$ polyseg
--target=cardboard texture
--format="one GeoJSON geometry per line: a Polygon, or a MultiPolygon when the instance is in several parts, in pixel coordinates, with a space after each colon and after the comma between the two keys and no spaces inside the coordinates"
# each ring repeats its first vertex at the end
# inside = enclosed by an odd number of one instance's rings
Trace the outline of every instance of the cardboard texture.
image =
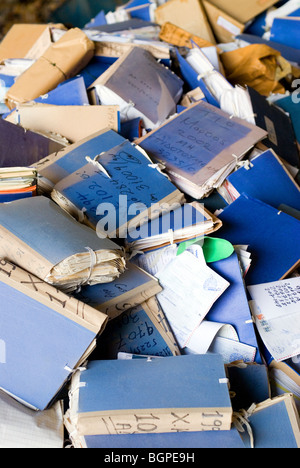
{"type": "Polygon", "coordinates": [[[23,128],[49,135],[54,134],[58,134],[64,137],[71,143],[75,143],[86,138],[92,134],[105,129],[111,129],[118,132],[119,128],[119,106],[59,106],[43,104],[24,104],[19,106],[17,110],[11,113],[5,120],[12,123],[16,123],[23,128]]]}
{"type": "Polygon", "coordinates": [[[169,22],[181,28],[194,35],[198,36],[211,43],[215,44],[215,40],[202,5],[198,0],[189,0],[185,1],[177,0],[170,0],[157,8],[155,11],[155,20],[159,25],[163,25],[164,23],[169,22]]]}
{"type": "MultiPolygon", "coordinates": [[[[11,28],[0,43],[0,291],[0,448],[103,448],[105,463],[113,462],[135,466],[141,461],[202,463],[200,448],[300,448],[300,244],[300,91],[299,0],[130,0],[117,5],[104,3],[97,13],[94,0],[69,0],[44,24],[29,24],[27,15],[11,28]],[[91,1],[95,17],[89,18],[91,1]]],[[[1,21],[14,1],[8,0],[0,14],[1,21]]],[[[52,0],[42,11],[55,6],[52,0]]]]}
{"type": "Polygon", "coordinates": [[[94,55],[94,43],[87,38],[86,34],[77,28],[73,28],[65,33],[62,38],[55,43],[24,73],[10,89],[5,98],[8,108],[13,109],[17,104],[30,101],[54,89],[57,85],[65,80],[74,76],[87,65],[94,55]]]}
{"type": "Polygon", "coordinates": [[[249,0],[245,1],[235,0],[229,0],[225,2],[222,0],[209,0],[209,2],[237,20],[238,21],[244,24],[251,20],[257,16],[261,13],[278,3],[278,0],[249,0]]]}
{"type": "Polygon", "coordinates": [[[174,45],[178,47],[185,47],[192,48],[192,42],[196,43],[200,47],[209,47],[215,44],[211,42],[187,31],[175,25],[170,22],[167,22],[162,25],[160,33],[160,38],[161,40],[174,45]]]}
{"type": "Polygon", "coordinates": [[[242,33],[245,28],[245,24],[239,21],[238,21],[210,2],[206,0],[203,0],[203,4],[209,21],[214,34],[216,38],[218,43],[224,43],[231,42],[237,35],[242,33]]]}
{"type": "Polygon", "coordinates": [[[29,53],[32,49],[41,38],[43,38],[47,49],[51,44],[51,34],[49,25],[27,24],[15,24],[6,35],[0,45],[0,62],[6,59],[36,58],[35,54],[29,53]]]}
{"type": "Polygon", "coordinates": [[[93,350],[96,338],[103,330],[107,321],[107,316],[58,291],[36,277],[8,262],[1,261],[0,284],[1,297],[10,297],[10,306],[5,310],[1,309],[1,335],[5,341],[13,346],[13,353],[8,349],[10,360],[1,365],[0,387],[30,407],[40,410],[46,409],[51,403],[70,377],[73,368],[77,368],[93,350]],[[57,331],[60,327],[60,332],[56,334],[56,342],[53,347],[53,338],[49,332],[50,328],[57,331]],[[10,361],[18,372],[11,373],[10,361]],[[32,340],[32,335],[41,337],[39,340],[32,340]],[[42,388],[41,389],[40,375],[44,376],[42,388]],[[20,320],[20,313],[23,317],[26,312],[26,320],[20,320]],[[47,371],[45,371],[45,362],[47,362],[47,371]],[[74,339],[72,332],[78,336],[74,339]]]}

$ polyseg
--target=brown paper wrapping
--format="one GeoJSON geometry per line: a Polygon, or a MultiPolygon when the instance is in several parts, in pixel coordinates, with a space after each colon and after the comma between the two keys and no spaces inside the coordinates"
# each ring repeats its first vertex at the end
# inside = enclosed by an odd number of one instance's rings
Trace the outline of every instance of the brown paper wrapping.
{"type": "Polygon", "coordinates": [[[263,44],[254,44],[243,48],[222,54],[221,59],[224,66],[227,79],[234,85],[249,86],[264,96],[268,96],[272,93],[285,93],[285,88],[279,81],[292,73],[292,68],[279,52],[263,44]]]}
{"type": "Polygon", "coordinates": [[[198,36],[194,35],[183,29],[169,22],[167,22],[161,26],[160,37],[161,40],[178,47],[184,47],[193,48],[191,40],[196,43],[200,47],[209,47],[215,45],[209,41],[198,36]]]}
{"type": "Polygon", "coordinates": [[[8,92],[5,98],[6,105],[11,109],[15,108],[18,103],[24,103],[33,100],[57,87],[60,83],[74,76],[87,65],[94,55],[95,47],[93,41],[89,40],[85,33],[76,27],[66,32],[62,38],[51,46],[47,50],[27,71],[22,74],[8,92]]]}

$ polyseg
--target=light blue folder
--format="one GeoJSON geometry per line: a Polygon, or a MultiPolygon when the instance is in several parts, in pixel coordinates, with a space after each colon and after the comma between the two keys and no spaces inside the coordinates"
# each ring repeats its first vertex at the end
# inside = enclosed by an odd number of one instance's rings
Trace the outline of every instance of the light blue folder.
{"type": "Polygon", "coordinates": [[[127,140],[125,142],[100,155],[99,162],[104,169],[104,172],[96,165],[89,163],[57,184],[54,189],[65,197],[80,210],[85,209],[85,214],[92,226],[109,235],[124,227],[141,212],[147,214],[146,210],[159,203],[163,200],[167,202],[168,197],[176,196],[179,192],[169,179],[152,166],[151,161],[127,140]]]}
{"type": "Polygon", "coordinates": [[[45,95],[35,99],[35,102],[40,103],[55,105],[62,105],[66,106],[71,105],[89,105],[89,101],[86,88],[85,83],[82,77],[79,76],[65,81],[59,85],[53,90],[49,92],[45,95]]]}
{"type": "Polygon", "coordinates": [[[41,176],[47,179],[52,183],[55,184],[72,173],[80,169],[87,164],[86,157],[89,156],[92,160],[101,153],[109,150],[125,141],[125,138],[124,138],[113,130],[104,130],[91,135],[87,138],[71,145],[60,152],[56,152],[54,159],[51,160],[47,157],[40,161],[35,166],[41,176]]]}
{"type": "MultiPolygon", "coordinates": [[[[160,330],[145,311],[144,304],[128,310],[118,317],[109,322],[102,336],[96,351],[93,355],[93,359],[117,359],[120,352],[144,356],[152,356],[169,357],[174,355],[160,330]]],[[[169,330],[169,326],[166,321],[165,317],[162,312],[159,318],[162,326],[165,330],[169,330]]],[[[179,350],[177,343],[174,341],[174,346],[179,350]]]]}
{"type": "MultiPolygon", "coordinates": [[[[144,410],[151,411],[168,408],[176,413],[176,408],[193,409],[203,408],[203,411],[211,414],[218,409],[221,413],[221,408],[231,413],[232,409],[223,361],[221,356],[215,354],[207,355],[181,356],[171,357],[164,359],[156,359],[149,361],[145,359],[123,360],[108,360],[90,361],[86,370],[80,373],[79,382],[78,407],[75,401],[73,408],[79,416],[83,413],[87,414],[96,412],[101,418],[101,413],[106,412],[144,410]],[[81,387],[80,383],[86,384],[81,387]]],[[[212,430],[199,421],[199,430],[212,430]]]]}
{"type": "Polygon", "coordinates": [[[55,310],[55,305],[61,305],[62,310],[67,307],[68,296],[61,293],[57,295],[56,289],[48,285],[47,293],[39,299],[36,298],[42,282],[30,274],[26,274],[23,281],[14,279],[13,275],[2,262],[2,268],[0,272],[0,319],[1,339],[5,344],[5,358],[0,361],[0,387],[25,403],[37,409],[42,410],[48,406],[67,382],[71,375],[72,369],[75,369],[84,354],[98,334],[90,330],[84,324],[80,325],[76,320],[76,314],[74,314],[74,321],[55,310]]]}
{"type": "MultiPolygon", "coordinates": [[[[220,449],[244,449],[246,448],[237,430],[233,427],[230,431],[192,432],[187,433],[183,432],[179,432],[159,434],[144,434],[122,435],[103,435],[85,436],[84,440],[86,447],[91,449],[99,448],[106,449],[110,448],[117,449],[148,449],[144,456],[147,460],[149,449],[165,449],[163,452],[164,454],[166,449],[220,449]]],[[[194,456],[195,462],[199,457],[199,451],[194,456]]]]}

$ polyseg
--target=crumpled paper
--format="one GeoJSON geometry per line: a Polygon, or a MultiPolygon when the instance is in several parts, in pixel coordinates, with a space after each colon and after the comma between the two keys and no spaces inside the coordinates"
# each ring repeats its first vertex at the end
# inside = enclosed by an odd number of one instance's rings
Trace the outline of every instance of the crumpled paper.
{"type": "Polygon", "coordinates": [[[284,86],[280,81],[290,77],[293,73],[293,69],[290,63],[283,58],[280,52],[264,44],[254,44],[233,51],[221,53],[221,60],[224,66],[227,79],[234,85],[249,86],[264,96],[268,96],[273,93],[280,93],[285,94],[286,90],[284,86]]]}

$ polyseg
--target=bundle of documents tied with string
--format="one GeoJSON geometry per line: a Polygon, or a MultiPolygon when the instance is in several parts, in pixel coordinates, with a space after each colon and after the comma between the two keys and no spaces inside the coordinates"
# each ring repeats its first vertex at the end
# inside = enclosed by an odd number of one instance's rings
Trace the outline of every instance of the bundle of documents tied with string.
{"type": "Polygon", "coordinates": [[[150,156],[154,161],[164,164],[167,172],[174,184],[186,194],[198,199],[208,196],[214,189],[218,187],[240,162],[254,145],[267,136],[267,132],[243,120],[233,117],[207,102],[199,101],[145,136],[136,141],[150,156]]]}
{"type": "Polygon", "coordinates": [[[37,175],[36,171],[32,168],[20,167],[14,167],[10,168],[1,168],[0,173],[0,202],[5,202],[12,201],[17,199],[31,197],[36,195],[37,189],[37,175]]]}
{"type": "Polygon", "coordinates": [[[138,227],[159,216],[164,207],[168,206],[170,211],[174,203],[182,204],[185,200],[184,195],[176,188],[163,171],[160,165],[154,164],[147,154],[128,140],[124,139],[122,143],[112,147],[106,151],[97,155],[95,159],[88,158],[88,161],[74,172],[62,179],[55,185],[51,194],[52,199],[77,219],[95,230],[100,237],[120,238],[125,239],[129,230],[138,227]]]}
{"type": "Polygon", "coordinates": [[[73,291],[86,284],[110,283],[125,271],[125,260],[123,250],[109,239],[99,239],[93,230],[79,223],[48,198],[42,196],[38,196],[31,199],[20,200],[0,205],[1,257],[14,262],[18,266],[25,269],[39,278],[66,292],[73,291]]]}

